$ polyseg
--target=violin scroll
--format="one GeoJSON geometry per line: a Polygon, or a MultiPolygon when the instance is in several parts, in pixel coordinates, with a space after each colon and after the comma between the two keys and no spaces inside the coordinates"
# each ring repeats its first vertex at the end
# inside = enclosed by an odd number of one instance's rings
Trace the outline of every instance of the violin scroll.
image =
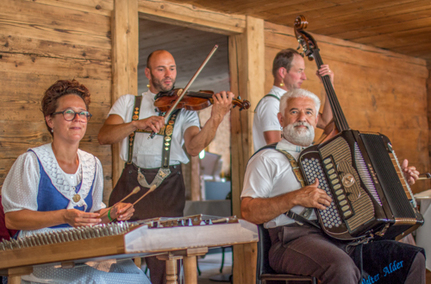
{"type": "Polygon", "coordinates": [[[233,107],[234,109],[237,105],[238,106],[240,107],[240,111],[244,109],[249,109],[251,105],[249,101],[245,100],[241,101],[240,98],[236,99],[235,97],[232,101],[233,107]]]}

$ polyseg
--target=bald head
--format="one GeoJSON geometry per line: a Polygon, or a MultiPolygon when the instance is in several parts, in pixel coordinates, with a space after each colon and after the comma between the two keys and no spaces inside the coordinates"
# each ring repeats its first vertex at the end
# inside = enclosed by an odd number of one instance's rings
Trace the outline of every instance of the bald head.
{"type": "Polygon", "coordinates": [[[174,85],[176,78],[176,65],[175,60],[171,53],[165,50],[156,50],[149,55],[147,59],[147,66],[145,70],[145,74],[149,81],[150,85],[150,91],[156,94],[163,91],[168,91],[172,89],[174,85]]]}
{"type": "Polygon", "coordinates": [[[155,50],[148,55],[147,60],[147,68],[155,67],[150,65],[154,60],[158,60],[160,57],[163,58],[170,58],[175,62],[174,58],[172,55],[172,54],[165,50],[155,50]]]}

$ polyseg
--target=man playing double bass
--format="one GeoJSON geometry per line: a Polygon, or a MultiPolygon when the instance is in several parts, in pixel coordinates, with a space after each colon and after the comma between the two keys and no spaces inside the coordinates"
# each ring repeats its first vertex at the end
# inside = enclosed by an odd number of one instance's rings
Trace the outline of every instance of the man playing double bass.
{"type": "MultiPolygon", "coordinates": [[[[156,50],[148,56],[145,74],[149,81],[149,90],[140,96],[124,95],[117,100],[110,111],[106,120],[98,135],[99,144],[113,144],[121,141],[120,157],[126,164],[121,176],[110,197],[110,204],[114,204],[130,193],[137,186],[141,187],[140,193],[148,191],[150,186],[156,184],[157,188],[136,205],[134,219],[144,219],[156,217],[175,217],[182,216],[185,204],[185,187],[181,171],[181,163],[188,163],[188,158],[183,148],[183,144],[189,155],[196,156],[213,140],[217,129],[224,117],[231,109],[233,93],[224,91],[213,95],[214,102],[212,107],[211,116],[201,129],[197,112],[181,109],[170,117],[169,124],[165,128],[165,118],[155,110],[154,103],[159,92],[169,91],[173,88],[177,73],[176,63],[172,55],[167,50],[156,50]],[[152,139],[147,139],[152,131],[158,134],[152,139]]],[[[165,283],[165,265],[163,261],[159,261],[154,258],[148,258],[147,263],[150,270],[152,284],[165,283]]],[[[127,201],[132,203],[142,195],[131,196],[127,201]]]]}
{"type": "MultiPolygon", "coordinates": [[[[279,110],[279,101],[281,97],[286,91],[290,91],[296,89],[301,88],[303,82],[307,79],[305,73],[305,63],[303,57],[294,49],[288,48],[278,52],[273,61],[272,73],[274,78],[273,86],[269,93],[261,99],[255,109],[253,124],[253,137],[254,151],[256,151],[265,145],[275,143],[281,140],[281,128],[277,118],[277,114],[279,110]]],[[[318,127],[323,129],[332,120],[332,112],[328,101],[326,98],[323,110],[319,117],[318,127]]],[[[332,85],[334,80],[334,73],[330,70],[328,65],[324,65],[315,73],[320,77],[329,75],[332,85]]]]}

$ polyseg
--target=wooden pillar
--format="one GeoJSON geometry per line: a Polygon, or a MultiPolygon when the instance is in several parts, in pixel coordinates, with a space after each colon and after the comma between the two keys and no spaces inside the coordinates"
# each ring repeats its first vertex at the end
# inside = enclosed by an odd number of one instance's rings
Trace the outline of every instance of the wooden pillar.
{"type": "Polygon", "coordinates": [[[231,143],[232,191],[232,203],[234,215],[240,216],[240,197],[246,164],[253,152],[252,137],[252,132],[253,112],[257,102],[264,94],[265,69],[264,66],[264,21],[253,17],[247,17],[247,26],[244,34],[229,37],[229,59],[231,83],[231,89],[236,95],[240,95],[242,99],[248,99],[251,103],[251,108],[247,111],[232,111],[231,116],[231,143]]]}
{"type": "MultiPolygon", "coordinates": [[[[119,97],[125,94],[130,94],[137,95],[137,88],[138,82],[137,73],[137,69],[139,58],[139,33],[138,10],[138,0],[114,0],[114,7],[112,21],[112,89],[111,102],[113,105],[119,97]]],[[[119,143],[112,145],[112,181],[114,187],[120,177],[124,164],[119,155],[120,150],[119,143]]]]}
{"type": "Polygon", "coordinates": [[[194,201],[198,201],[202,200],[201,189],[200,171],[200,167],[199,156],[195,156],[190,158],[191,168],[190,174],[191,194],[191,200],[194,201]]]}
{"type": "MultiPolygon", "coordinates": [[[[428,125],[429,133],[431,133],[430,130],[431,132],[431,62],[427,62],[428,76],[426,87],[427,87],[427,109],[428,125]]],[[[430,161],[429,165],[431,165],[431,135],[429,135],[429,139],[428,148],[430,161]]],[[[429,180],[426,188],[429,188],[430,184],[429,180]]],[[[426,169],[429,171],[431,170],[431,169],[426,169]]]]}
{"type": "Polygon", "coordinates": [[[21,276],[30,274],[34,271],[33,270],[32,266],[23,266],[25,267],[21,267],[11,268],[7,269],[8,279],[8,283],[11,284],[20,284],[21,282],[21,276]]]}
{"type": "Polygon", "coordinates": [[[185,283],[190,284],[197,284],[197,277],[193,277],[196,276],[197,266],[197,259],[195,255],[191,255],[193,256],[185,256],[183,257],[184,269],[185,283]]]}
{"type": "MultiPolygon", "coordinates": [[[[232,197],[232,209],[233,215],[241,216],[240,207],[240,196],[242,189],[245,170],[247,162],[253,151],[252,138],[252,125],[253,117],[252,113],[258,100],[264,95],[265,69],[264,62],[264,21],[260,19],[247,16],[245,33],[235,36],[229,37],[229,62],[231,73],[231,89],[234,93],[251,102],[251,107],[249,111],[233,111],[231,115],[232,130],[231,139],[232,197]]],[[[256,245],[257,244],[238,245],[234,246],[234,283],[255,283],[256,245]]]]}

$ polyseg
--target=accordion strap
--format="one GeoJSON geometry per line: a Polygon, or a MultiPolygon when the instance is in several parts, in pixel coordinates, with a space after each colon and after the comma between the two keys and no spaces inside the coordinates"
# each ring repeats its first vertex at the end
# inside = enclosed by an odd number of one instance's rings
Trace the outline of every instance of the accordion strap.
{"type": "MultiPolygon", "coordinates": [[[[291,164],[292,170],[297,180],[301,185],[301,187],[305,187],[305,184],[304,179],[297,162],[296,160],[291,154],[284,150],[278,149],[276,148],[277,144],[278,143],[273,143],[275,144],[270,144],[263,147],[256,152],[253,156],[258,152],[265,149],[273,149],[285,155],[287,158],[290,164],[291,164]]],[[[307,223],[320,229],[320,227],[315,223],[307,219],[310,217],[313,210],[312,208],[304,208],[304,210],[299,214],[294,213],[290,209],[289,211],[285,213],[285,215],[294,220],[300,223],[307,223]]]]}
{"type": "Polygon", "coordinates": [[[321,227],[316,223],[312,221],[311,221],[299,214],[297,214],[289,210],[289,211],[285,213],[288,217],[298,222],[303,224],[306,223],[319,229],[321,229],[321,227]]]}

